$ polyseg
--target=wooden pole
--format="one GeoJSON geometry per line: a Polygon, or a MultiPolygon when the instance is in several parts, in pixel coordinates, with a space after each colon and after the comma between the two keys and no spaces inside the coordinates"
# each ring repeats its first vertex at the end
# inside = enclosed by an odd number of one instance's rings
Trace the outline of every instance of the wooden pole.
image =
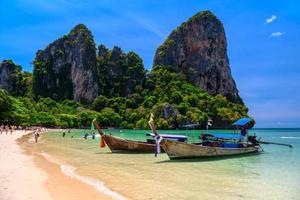
{"type": "Polygon", "coordinates": [[[150,118],[148,122],[149,125],[153,132],[155,136],[158,135],[154,122],[154,117],[153,113],[151,113],[150,118]]]}
{"type": "Polygon", "coordinates": [[[92,121],[95,127],[97,128],[98,132],[101,136],[104,135],[101,128],[96,119],[95,119],[92,121]]]}
{"type": "Polygon", "coordinates": [[[92,122],[97,129],[101,137],[100,143],[100,147],[103,148],[105,147],[105,142],[103,137],[104,135],[104,133],[103,133],[101,128],[96,119],[95,118],[92,122]]]}

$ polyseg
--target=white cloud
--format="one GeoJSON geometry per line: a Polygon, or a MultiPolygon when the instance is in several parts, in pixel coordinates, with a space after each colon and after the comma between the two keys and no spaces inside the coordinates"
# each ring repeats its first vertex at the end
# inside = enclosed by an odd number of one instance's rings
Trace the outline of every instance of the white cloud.
{"type": "Polygon", "coordinates": [[[278,37],[283,35],[283,33],[281,32],[274,32],[270,34],[270,37],[278,37]]]}
{"type": "Polygon", "coordinates": [[[265,21],[267,24],[272,23],[276,18],[277,20],[277,16],[273,15],[271,17],[266,19],[265,21]]]}

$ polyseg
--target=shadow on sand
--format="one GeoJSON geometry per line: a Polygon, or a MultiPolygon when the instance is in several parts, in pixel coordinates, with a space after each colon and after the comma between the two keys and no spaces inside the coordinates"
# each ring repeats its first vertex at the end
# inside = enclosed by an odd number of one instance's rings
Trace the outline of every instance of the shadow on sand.
{"type": "Polygon", "coordinates": [[[253,152],[255,153],[251,153],[239,155],[234,155],[224,156],[214,157],[204,158],[206,157],[198,158],[185,158],[169,160],[159,161],[158,160],[157,164],[168,163],[172,163],[189,162],[206,162],[217,161],[229,159],[236,159],[240,158],[256,156],[263,153],[264,152],[253,152]]]}
{"type": "Polygon", "coordinates": [[[151,152],[139,152],[125,151],[119,151],[117,152],[98,152],[95,154],[132,154],[130,155],[135,154],[139,154],[137,155],[144,154],[150,154],[148,155],[152,154],[152,155],[155,153],[151,152]]]}

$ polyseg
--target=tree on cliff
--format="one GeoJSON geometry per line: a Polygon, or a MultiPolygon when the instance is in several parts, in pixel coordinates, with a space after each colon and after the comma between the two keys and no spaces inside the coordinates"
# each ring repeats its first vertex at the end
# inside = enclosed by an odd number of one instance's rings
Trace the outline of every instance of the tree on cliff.
{"type": "Polygon", "coordinates": [[[20,65],[16,65],[12,60],[3,60],[0,64],[0,88],[4,89],[10,94],[16,96],[23,96],[27,94],[31,91],[32,78],[32,74],[27,72],[22,72],[22,68],[20,65]]]}
{"type": "Polygon", "coordinates": [[[98,65],[96,70],[96,74],[98,78],[99,84],[100,94],[105,95],[110,97],[119,96],[125,97],[131,94],[136,90],[143,87],[146,78],[145,77],[146,72],[144,68],[142,59],[135,53],[131,51],[127,54],[122,51],[119,47],[115,47],[111,50],[107,49],[104,45],[99,45],[98,50],[98,65]]]}

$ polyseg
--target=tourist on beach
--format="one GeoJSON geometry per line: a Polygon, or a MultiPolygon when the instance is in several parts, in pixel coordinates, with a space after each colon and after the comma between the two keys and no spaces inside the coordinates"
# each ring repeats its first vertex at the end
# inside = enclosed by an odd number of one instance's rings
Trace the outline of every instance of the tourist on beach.
{"type": "Polygon", "coordinates": [[[39,136],[39,131],[37,130],[35,131],[34,132],[35,141],[37,144],[38,140],[38,139],[40,135],[39,136]]]}
{"type": "Polygon", "coordinates": [[[63,131],[62,137],[65,137],[66,133],[64,132],[63,131]]]}
{"type": "Polygon", "coordinates": [[[92,134],[92,139],[95,139],[95,133],[92,134]]]}
{"type": "Polygon", "coordinates": [[[84,136],[84,138],[86,141],[89,134],[87,132],[84,136]]]}

